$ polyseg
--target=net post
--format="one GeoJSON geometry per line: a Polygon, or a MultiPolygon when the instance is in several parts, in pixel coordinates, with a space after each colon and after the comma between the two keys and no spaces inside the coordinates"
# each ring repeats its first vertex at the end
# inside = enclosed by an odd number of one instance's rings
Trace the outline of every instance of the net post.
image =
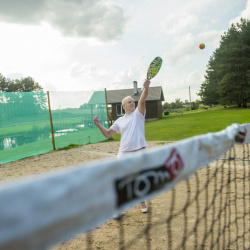
{"type": "Polygon", "coordinates": [[[109,123],[108,110],[107,97],[107,92],[105,87],[104,91],[105,89],[105,97],[106,107],[107,119],[108,125],[108,129],[110,127],[109,123]]]}
{"type": "Polygon", "coordinates": [[[189,93],[190,105],[190,112],[191,110],[191,99],[190,86],[189,87],[189,93]]]}
{"type": "Polygon", "coordinates": [[[47,91],[48,101],[49,110],[50,120],[51,130],[52,138],[53,150],[56,150],[55,145],[54,134],[53,125],[51,111],[50,102],[49,91],[47,91]]]}

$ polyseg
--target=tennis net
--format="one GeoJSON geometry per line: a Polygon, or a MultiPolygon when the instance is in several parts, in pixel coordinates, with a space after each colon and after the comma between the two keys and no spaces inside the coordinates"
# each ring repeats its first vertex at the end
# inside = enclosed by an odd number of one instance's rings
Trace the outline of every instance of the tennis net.
{"type": "Polygon", "coordinates": [[[6,184],[0,188],[0,249],[46,249],[56,244],[55,249],[65,249],[70,248],[71,240],[78,240],[81,249],[232,249],[249,249],[250,229],[250,165],[249,160],[250,124],[234,124],[221,131],[193,137],[185,140],[144,151],[129,154],[123,159],[108,159],[91,163],[51,174],[40,176],[13,184],[6,184]],[[143,199],[147,200],[148,214],[140,214],[136,205],[143,199]],[[112,219],[113,213],[124,213],[123,217],[117,221],[112,219]],[[80,232],[85,234],[76,237],[80,232]]]}

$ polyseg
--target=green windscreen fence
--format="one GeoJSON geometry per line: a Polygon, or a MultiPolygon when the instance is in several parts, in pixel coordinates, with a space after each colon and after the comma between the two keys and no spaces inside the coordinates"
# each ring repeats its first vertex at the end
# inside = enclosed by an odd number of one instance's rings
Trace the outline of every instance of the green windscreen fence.
{"type": "Polygon", "coordinates": [[[0,93],[0,164],[12,161],[30,156],[44,153],[73,144],[83,145],[89,143],[95,143],[107,140],[93,123],[93,117],[97,115],[101,123],[104,127],[108,128],[107,114],[106,105],[105,90],[99,91],[60,92],[54,91],[50,92],[8,92],[0,93]]]}

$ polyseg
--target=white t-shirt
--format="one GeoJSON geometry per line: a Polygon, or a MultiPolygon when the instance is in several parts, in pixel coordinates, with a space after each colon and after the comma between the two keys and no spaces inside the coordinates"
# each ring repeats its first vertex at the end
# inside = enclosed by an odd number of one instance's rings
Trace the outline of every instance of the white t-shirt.
{"type": "Polygon", "coordinates": [[[143,147],[147,147],[149,145],[146,143],[145,136],[145,119],[146,109],[143,116],[140,112],[136,107],[135,111],[128,115],[126,114],[122,117],[118,118],[115,122],[110,128],[118,133],[121,133],[121,140],[120,145],[119,152],[132,151],[137,150],[143,147]]]}

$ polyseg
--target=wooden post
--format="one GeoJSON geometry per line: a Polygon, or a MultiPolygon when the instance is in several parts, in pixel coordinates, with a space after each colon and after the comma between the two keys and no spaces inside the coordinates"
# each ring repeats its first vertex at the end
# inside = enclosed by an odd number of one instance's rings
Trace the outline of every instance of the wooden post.
{"type": "Polygon", "coordinates": [[[108,129],[110,127],[109,124],[108,110],[107,98],[107,94],[106,89],[105,87],[105,95],[106,107],[107,119],[108,125],[108,129]]]}
{"type": "Polygon", "coordinates": [[[51,111],[50,102],[49,91],[47,91],[48,101],[49,110],[50,120],[51,130],[52,138],[53,150],[56,150],[55,145],[54,134],[53,125],[51,111]]]}
{"type": "Polygon", "coordinates": [[[190,85],[189,87],[189,93],[190,105],[190,112],[191,110],[191,98],[190,89],[190,85]]]}

